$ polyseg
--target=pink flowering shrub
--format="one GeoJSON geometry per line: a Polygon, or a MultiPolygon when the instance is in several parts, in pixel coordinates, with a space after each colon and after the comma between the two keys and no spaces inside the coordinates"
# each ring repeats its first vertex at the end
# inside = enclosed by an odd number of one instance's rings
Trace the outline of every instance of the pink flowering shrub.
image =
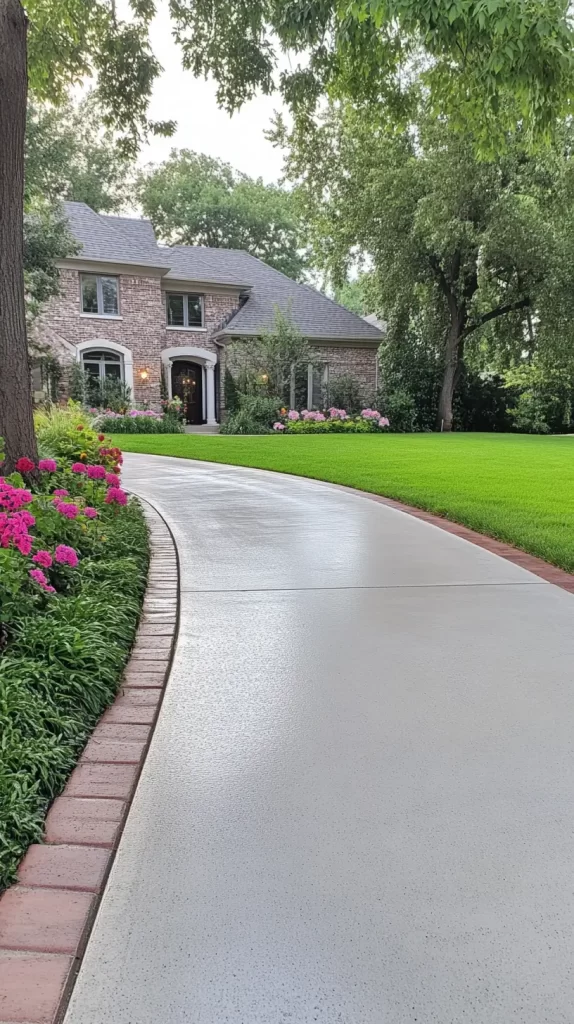
{"type": "Polygon", "coordinates": [[[82,558],[95,559],[104,548],[106,541],[106,523],[122,514],[122,508],[128,504],[128,496],[120,486],[121,451],[117,448],[101,449],[99,463],[47,458],[39,460],[37,468],[31,459],[18,459],[18,471],[7,477],[0,476],[0,623],[6,624],[24,614],[38,602],[57,599],[58,594],[69,593],[75,578],[67,570],[77,568],[82,558]],[[25,486],[22,473],[29,474],[30,486],[25,486]]]}
{"type": "Polygon", "coordinates": [[[31,569],[28,574],[32,580],[40,586],[46,593],[53,594],[56,592],[54,587],[50,585],[44,573],[39,569],[31,569]]]}
{"type": "Polygon", "coordinates": [[[369,408],[363,409],[360,415],[355,417],[350,416],[345,410],[333,406],[328,409],[326,414],[320,411],[303,409],[300,414],[295,410],[289,410],[284,417],[273,425],[273,429],[278,432],[294,434],[321,433],[370,433],[388,429],[390,425],[388,418],[384,416],[377,410],[369,408]]]}
{"type": "Polygon", "coordinates": [[[115,503],[124,507],[127,503],[127,493],[118,487],[110,487],[107,492],[104,500],[106,504],[111,504],[115,503]]]}
{"type": "Polygon", "coordinates": [[[73,548],[65,545],[58,545],[55,550],[54,555],[55,561],[61,564],[66,564],[74,568],[77,566],[79,561],[77,553],[73,548]]]}
{"type": "Polygon", "coordinates": [[[53,562],[53,558],[50,552],[44,550],[40,550],[33,556],[32,561],[35,563],[44,568],[50,568],[53,562]]]}

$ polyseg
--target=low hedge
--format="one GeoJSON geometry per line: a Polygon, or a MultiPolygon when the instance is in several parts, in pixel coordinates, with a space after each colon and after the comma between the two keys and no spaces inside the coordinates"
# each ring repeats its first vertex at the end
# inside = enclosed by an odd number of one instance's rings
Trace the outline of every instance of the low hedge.
{"type": "Polygon", "coordinates": [[[135,416],[128,415],[122,416],[103,416],[97,421],[100,429],[105,433],[130,434],[166,434],[183,433],[184,429],[183,425],[177,417],[168,415],[160,416],[141,415],[135,416]]]}
{"type": "MultiPolygon", "coordinates": [[[[124,505],[99,499],[97,517],[91,520],[81,510],[72,520],[64,513],[77,505],[63,503],[52,514],[42,496],[24,503],[36,512],[34,546],[28,554],[20,537],[20,551],[11,545],[2,549],[6,566],[0,584],[2,615],[0,634],[0,889],[12,883],[19,862],[30,843],[41,840],[45,815],[51,801],[61,791],[101,713],[113,699],[134,639],[146,584],[149,554],[147,529],[141,508],[134,498],[124,505]],[[48,552],[40,549],[51,547],[50,526],[56,515],[63,540],[69,540],[75,530],[77,557],[71,547],[58,548],[43,583],[34,579],[44,574],[27,568],[29,558],[35,565],[48,566],[48,552]],[[44,561],[31,558],[37,546],[44,561]],[[17,558],[25,564],[22,571],[17,558]]],[[[95,482],[78,474],[77,491],[83,486],[90,501],[96,500],[95,482]]],[[[0,511],[6,524],[7,514],[0,511]]]]}

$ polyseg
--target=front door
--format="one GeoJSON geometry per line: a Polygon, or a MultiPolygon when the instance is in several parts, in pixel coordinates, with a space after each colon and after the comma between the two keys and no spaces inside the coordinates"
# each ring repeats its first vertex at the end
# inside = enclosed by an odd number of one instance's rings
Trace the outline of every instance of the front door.
{"type": "Polygon", "coordinates": [[[172,397],[178,397],[182,400],[184,421],[188,424],[198,425],[203,423],[202,378],[202,366],[193,362],[176,360],[172,364],[172,397]]]}

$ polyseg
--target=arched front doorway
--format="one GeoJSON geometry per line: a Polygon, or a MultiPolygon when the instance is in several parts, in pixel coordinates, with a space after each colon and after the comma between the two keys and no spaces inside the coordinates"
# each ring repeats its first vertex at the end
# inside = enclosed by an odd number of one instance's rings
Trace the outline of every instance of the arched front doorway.
{"type": "Polygon", "coordinates": [[[186,360],[173,360],[171,368],[171,387],[172,397],[178,397],[182,400],[184,421],[188,424],[198,425],[203,423],[203,369],[200,364],[186,360]]]}

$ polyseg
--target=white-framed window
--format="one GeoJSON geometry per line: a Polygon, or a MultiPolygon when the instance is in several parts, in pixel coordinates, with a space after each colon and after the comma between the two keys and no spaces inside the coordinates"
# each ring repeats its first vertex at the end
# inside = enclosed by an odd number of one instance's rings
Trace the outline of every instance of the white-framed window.
{"type": "Polygon", "coordinates": [[[125,380],[124,360],[121,354],[109,349],[95,349],[93,350],[84,350],[81,355],[81,361],[82,369],[93,377],[99,380],[112,379],[123,381],[125,380]]]}
{"type": "Polygon", "coordinates": [[[328,406],[329,365],[324,362],[316,362],[292,367],[289,403],[291,408],[300,409],[304,407],[310,410],[322,410],[328,406]]]}
{"type": "Polygon", "coordinates": [[[193,328],[202,328],[204,324],[204,304],[202,295],[193,293],[176,293],[166,292],[166,319],[168,327],[193,328]]]}
{"type": "Polygon", "coordinates": [[[327,363],[317,363],[308,365],[308,410],[323,410],[328,406],[329,402],[328,394],[329,376],[329,367],[327,363]]]}
{"type": "Polygon", "coordinates": [[[117,277],[92,274],[81,274],[81,306],[83,314],[88,314],[104,316],[119,316],[119,281],[117,277]]]}

